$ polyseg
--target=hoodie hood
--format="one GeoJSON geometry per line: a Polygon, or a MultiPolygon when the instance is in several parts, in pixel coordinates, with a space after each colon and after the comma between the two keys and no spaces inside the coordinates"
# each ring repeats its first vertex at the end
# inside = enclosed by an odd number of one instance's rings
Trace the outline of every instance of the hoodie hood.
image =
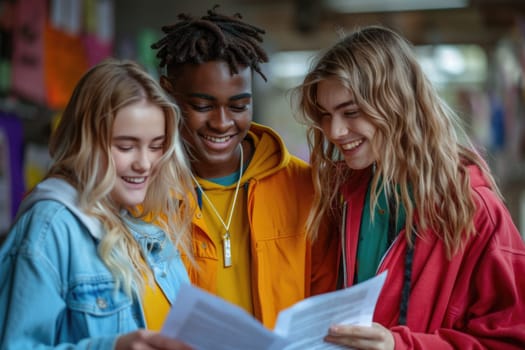
{"type": "Polygon", "coordinates": [[[83,212],[78,205],[78,193],[76,189],[65,180],[57,178],[48,178],[37,184],[23,200],[17,212],[17,218],[29,209],[37,202],[43,200],[53,200],[61,203],[77,217],[85,226],[93,237],[100,240],[103,235],[103,224],[98,219],[83,212]]]}
{"type": "Polygon", "coordinates": [[[248,167],[244,173],[243,178],[248,179],[252,178],[261,179],[273,174],[287,166],[291,159],[291,155],[287,149],[283,139],[278,135],[276,131],[269,127],[252,122],[248,136],[253,142],[255,147],[255,151],[248,167]]]}

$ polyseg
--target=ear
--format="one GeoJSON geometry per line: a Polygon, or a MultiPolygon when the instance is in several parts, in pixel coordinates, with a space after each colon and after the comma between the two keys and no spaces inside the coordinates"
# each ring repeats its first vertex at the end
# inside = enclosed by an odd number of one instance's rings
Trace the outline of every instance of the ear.
{"type": "Polygon", "coordinates": [[[171,95],[173,96],[174,94],[174,89],[173,85],[170,81],[166,76],[162,75],[160,78],[160,84],[163,89],[171,95]]]}

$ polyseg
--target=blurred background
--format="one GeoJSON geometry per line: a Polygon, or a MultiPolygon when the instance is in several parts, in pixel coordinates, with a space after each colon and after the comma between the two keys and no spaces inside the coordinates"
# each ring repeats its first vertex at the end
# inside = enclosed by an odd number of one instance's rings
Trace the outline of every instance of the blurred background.
{"type": "Polygon", "coordinates": [[[41,179],[49,163],[47,148],[48,138],[78,79],[90,66],[109,56],[134,59],[143,64],[151,74],[158,76],[157,61],[150,45],[161,37],[160,26],[174,23],[181,12],[200,15],[218,3],[222,13],[239,13],[249,22],[266,30],[264,45],[270,56],[270,62],[263,67],[268,83],[256,75],[254,82],[254,120],[272,127],[281,133],[291,152],[308,161],[304,130],[294,119],[289,98],[289,89],[301,82],[314,54],[338,40],[340,35],[362,25],[380,24],[398,31],[412,42],[426,72],[443,96],[462,118],[470,136],[485,156],[499,183],[512,216],[521,233],[525,234],[525,0],[185,0],[0,0],[0,236],[7,230],[25,193],[41,179]]]}

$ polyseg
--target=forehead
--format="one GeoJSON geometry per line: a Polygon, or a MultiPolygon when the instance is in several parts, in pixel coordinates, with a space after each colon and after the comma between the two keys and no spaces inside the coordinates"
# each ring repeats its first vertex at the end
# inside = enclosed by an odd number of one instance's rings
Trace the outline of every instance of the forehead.
{"type": "Polygon", "coordinates": [[[316,101],[318,106],[326,110],[335,109],[340,105],[351,101],[354,102],[354,96],[351,90],[349,89],[338,80],[333,78],[329,78],[321,81],[317,84],[316,91],[316,101]]]}
{"type": "Polygon", "coordinates": [[[158,106],[144,99],[127,105],[117,111],[113,125],[113,138],[117,138],[123,136],[136,136],[137,138],[158,136],[159,135],[164,135],[166,126],[164,111],[158,106]]]}
{"type": "Polygon", "coordinates": [[[216,97],[227,97],[244,93],[251,93],[252,87],[252,70],[248,67],[239,67],[238,73],[232,73],[227,63],[222,61],[213,61],[200,64],[186,64],[180,69],[175,77],[175,88],[180,92],[184,94],[203,94],[216,97]]]}

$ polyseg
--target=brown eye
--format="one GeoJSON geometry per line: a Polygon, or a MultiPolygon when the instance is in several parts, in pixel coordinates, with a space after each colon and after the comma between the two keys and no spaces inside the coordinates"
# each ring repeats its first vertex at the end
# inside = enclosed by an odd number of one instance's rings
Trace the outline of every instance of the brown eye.
{"type": "Polygon", "coordinates": [[[349,110],[351,111],[346,111],[344,112],[344,116],[351,118],[356,117],[359,115],[359,110],[349,110]]]}
{"type": "Polygon", "coordinates": [[[190,104],[191,108],[196,111],[199,112],[205,112],[211,110],[213,107],[210,105],[204,105],[194,104],[190,104]]]}
{"type": "Polygon", "coordinates": [[[248,105],[243,104],[241,105],[234,105],[230,106],[231,110],[232,110],[236,112],[242,112],[246,110],[248,106],[248,105]]]}
{"type": "Polygon", "coordinates": [[[165,144],[164,143],[160,143],[158,144],[154,144],[150,146],[150,149],[154,151],[163,150],[165,148],[165,144]]]}
{"type": "Polygon", "coordinates": [[[121,151],[130,151],[133,147],[134,146],[128,145],[115,145],[116,148],[121,151]]]}

